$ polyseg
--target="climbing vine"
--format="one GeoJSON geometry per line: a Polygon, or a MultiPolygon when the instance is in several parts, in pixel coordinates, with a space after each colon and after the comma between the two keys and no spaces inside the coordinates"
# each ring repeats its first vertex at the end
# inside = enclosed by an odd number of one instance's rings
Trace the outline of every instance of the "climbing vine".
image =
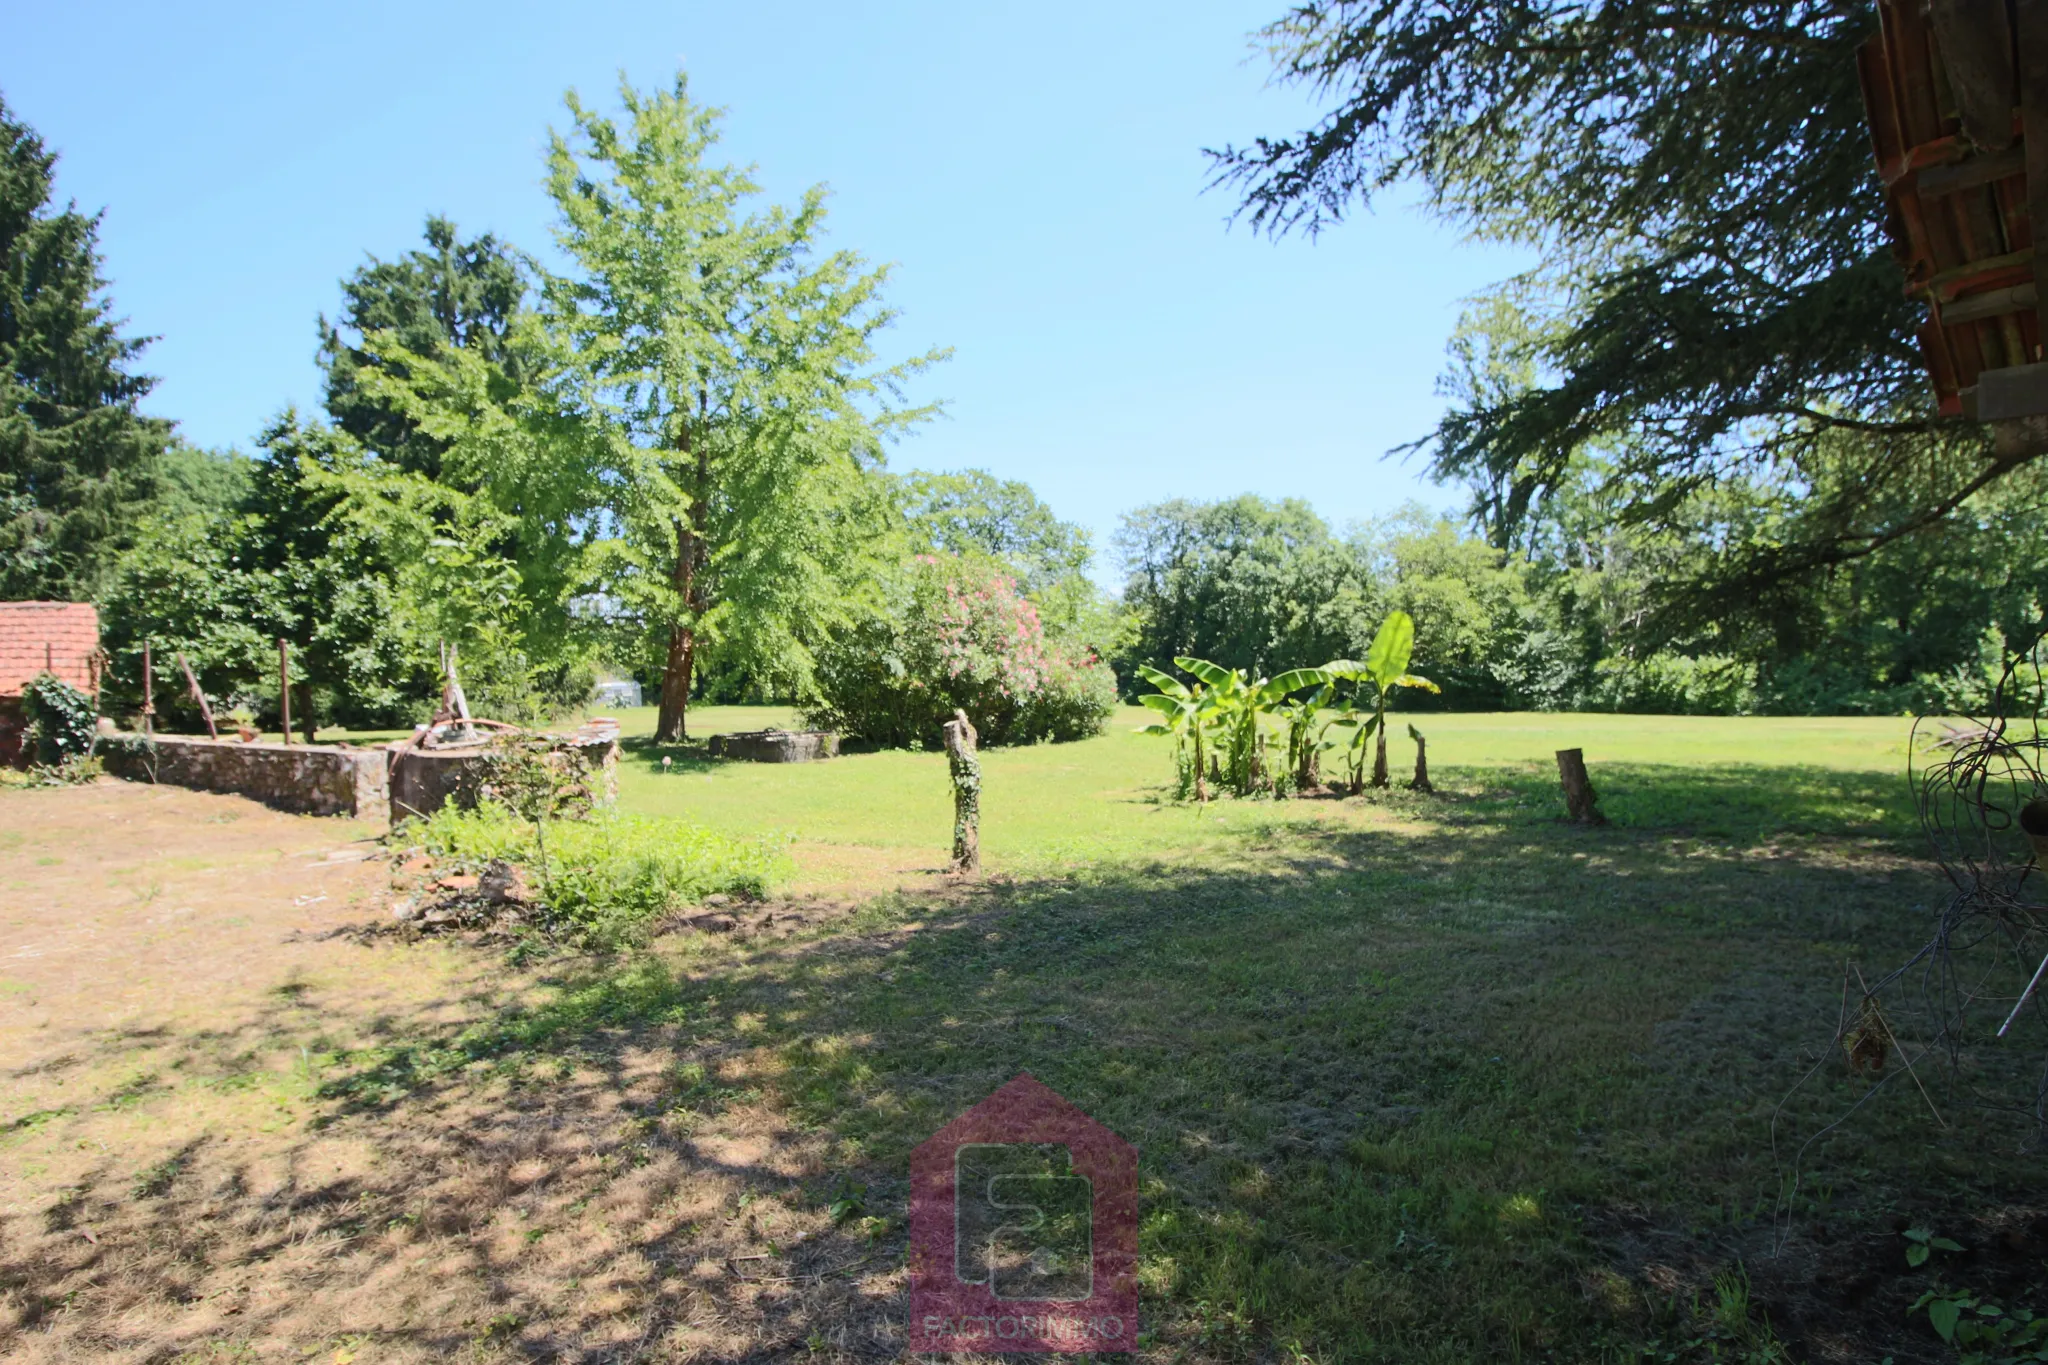
{"type": "Polygon", "coordinates": [[[35,676],[24,687],[23,704],[35,745],[35,764],[47,767],[66,767],[80,763],[91,755],[97,736],[97,708],[91,696],[46,671],[35,676]]]}

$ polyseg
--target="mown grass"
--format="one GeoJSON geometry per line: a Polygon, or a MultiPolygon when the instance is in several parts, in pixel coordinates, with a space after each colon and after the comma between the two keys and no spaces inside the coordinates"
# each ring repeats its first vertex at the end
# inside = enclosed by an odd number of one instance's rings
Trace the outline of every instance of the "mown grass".
{"type": "MultiPolygon", "coordinates": [[[[1510,791],[1543,819],[1556,808],[1555,749],[1582,746],[1608,812],[1618,822],[1724,829],[1876,827],[1904,811],[1907,720],[1888,718],[1752,719],[1579,715],[1443,715],[1416,718],[1429,738],[1432,777],[1440,784],[1510,791]],[[1769,791],[1755,784],[1767,771],[1769,791]]],[[[1072,863],[1154,858],[1176,852],[1200,859],[1238,844],[1247,831],[1282,826],[1321,828],[1344,819],[1341,807],[1322,801],[1218,803],[1204,810],[1166,800],[1162,786],[1171,769],[1168,740],[1136,733],[1151,713],[1122,707],[1102,737],[1082,743],[991,750],[984,755],[983,852],[995,869],[1049,871],[1072,863]]],[[[824,764],[778,765],[706,761],[697,750],[652,744],[653,711],[621,712],[626,741],[620,788],[624,808],[680,817],[740,833],[785,829],[808,841],[941,853],[951,837],[950,792],[942,753],[851,754],[824,764]]],[[[692,734],[796,722],[794,712],[706,707],[692,712],[692,734]]],[[[1404,778],[1413,752],[1403,733],[1390,748],[1395,773],[1404,778]]]]}
{"type": "MultiPolygon", "coordinates": [[[[750,1058],[756,1089],[831,1145],[835,1179],[899,1232],[909,1149],[1018,1071],[1031,1071],[1140,1147],[1147,1359],[1345,1361],[1947,1359],[1905,1307],[1947,1267],[1907,1270],[1898,1234],[1909,1223],[1939,1227],[1973,1247],[2038,1203],[2028,1132],[1953,1106],[1939,1125],[1909,1084],[1891,1084],[1826,1141],[1802,1147],[1870,1088],[1831,1056],[1846,965],[1887,966],[1917,945],[1939,887],[1914,854],[1900,722],[1441,717],[1428,722],[1440,795],[1185,807],[1161,801],[1162,749],[1119,731],[1090,744],[990,753],[985,770],[985,845],[998,874],[971,892],[883,895],[835,926],[778,947],[693,939],[628,957],[565,966],[546,1002],[346,1058],[329,1086],[334,1103],[399,1117],[415,1091],[488,1062],[495,1074],[545,1067],[604,1036],[671,1036],[750,1058]],[[1560,823],[1548,750],[1583,743],[1614,826],[1585,830],[1560,823]]],[[[937,849],[947,816],[938,756],[883,753],[801,768],[708,763],[640,744],[621,782],[625,805],[739,830],[794,829],[809,839],[937,849]]],[[[2030,1261],[1990,1263],[1973,1273],[2025,1278],[2030,1261]]]]}

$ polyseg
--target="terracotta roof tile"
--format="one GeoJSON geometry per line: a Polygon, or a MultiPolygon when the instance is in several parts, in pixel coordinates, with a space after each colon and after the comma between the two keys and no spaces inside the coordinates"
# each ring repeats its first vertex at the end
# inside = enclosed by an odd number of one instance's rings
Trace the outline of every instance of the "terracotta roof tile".
{"type": "Polygon", "coordinates": [[[99,648],[98,617],[92,604],[52,602],[0,603],[0,696],[19,696],[25,684],[48,666],[63,680],[88,691],[93,685],[92,657],[99,648]]]}

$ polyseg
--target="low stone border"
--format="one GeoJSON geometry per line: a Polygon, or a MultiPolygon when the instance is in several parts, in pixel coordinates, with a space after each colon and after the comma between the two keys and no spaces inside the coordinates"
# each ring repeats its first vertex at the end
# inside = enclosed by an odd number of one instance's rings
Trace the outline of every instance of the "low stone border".
{"type": "Polygon", "coordinates": [[[389,821],[389,760],[383,749],[361,749],[338,746],[234,741],[182,736],[117,735],[99,749],[105,769],[123,778],[247,796],[282,810],[323,815],[341,815],[381,823],[389,821]]]}
{"type": "Polygon", "coordinates": [[[817,761],[838,756],[840,736],[835,732],[818,730],[804,731],[765,730],[761,731],[714,734],[708,740],[708,753],[714,757],[760,762],[785,763],[817,761]]]}

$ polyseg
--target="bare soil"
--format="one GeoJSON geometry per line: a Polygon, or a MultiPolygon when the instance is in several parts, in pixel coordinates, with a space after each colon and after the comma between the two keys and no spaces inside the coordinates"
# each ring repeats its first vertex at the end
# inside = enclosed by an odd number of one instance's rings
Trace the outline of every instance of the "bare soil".
{"type": "MultiPolygon", "coordinates": [[[[543,1083],[470,1065],[447,1087],[412,1092],[400,1113],[372,1100],[340,1105],[319,1091],[332,1059],[517,1009],[546,985],[547,963],[523,969],[467,937],[351,933],[389,919],[393,872],[367,829],[344,821],[281,814],[237,797],[105,782],[77,789],[0,792],[0,1357],[26,1362],[738,1359],[787,1353],[896,1354],[902,1284],[887,1226],[833,1222],[810,1185],[825,1169],[824,1141],[750,1098],[775,1060],[729,1043],[700,1048],[684,1028],[638,1029],[565,1058],[543,1083]],[[679,1071],[727,1097],[710,1115],[675,1104],[679,1071]]],[[[769,938],[822,912],[806,905],[736,907],[723,931],[769,938]]]]}

